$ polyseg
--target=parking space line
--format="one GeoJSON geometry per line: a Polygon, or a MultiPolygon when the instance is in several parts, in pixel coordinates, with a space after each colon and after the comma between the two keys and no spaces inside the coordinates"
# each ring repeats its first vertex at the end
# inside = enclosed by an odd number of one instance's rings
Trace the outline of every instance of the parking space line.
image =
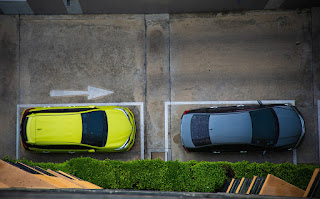
{"type": "Polygon", "coordinates": [[[141,159],[144,159],[144,106],[143,102],[120,102],[116,103],[74,103],[54,104],[18,104],[17,107],[17,112],[16,117],[17,115],[16,124],[16,159],[19,159],[19,149],[20,143],[19,145],[20,137],[19,133],[20,125],[20,110],[21,108],[42,107],[58,107],[63,106],[61,107],[68,106],[88,106],[92,105],[97,106],[139,106],[140,108],[140,141],[141,159]]]}
{"type": "MultiPolygon", "coordinates": [[[[236,105],[253,104],[257,104],[259,103],[255,100],[251,100],[253,101],[188,101],[168,102],[164,102],[165,116],[165,161],[171,160],[171,156],[169,159],[169,149],[170,151],[169,144],[169,123],[168,110],[169,106],[178,105],[236,105]]],[[[290,104],[295,105],[295,100],[262,100],[260,101],[264,104],[290,104]]],[[[293,151],[293,163],[297,165],[297,154],[295,148],[293,151]]],[[[320,137],[320,133],[319,131],[319,135],[320,137]]]]}

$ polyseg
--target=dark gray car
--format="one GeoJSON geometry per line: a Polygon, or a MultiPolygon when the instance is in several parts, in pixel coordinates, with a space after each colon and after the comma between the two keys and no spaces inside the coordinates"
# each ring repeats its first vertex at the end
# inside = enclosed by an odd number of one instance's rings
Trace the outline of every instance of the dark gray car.
{"type": "Polygon", "coordinates": [[[204,151],[209,152],[232,151],[266,151],[294,149],[301,143],[305,133],[305,124],[302,115],[295,106],[282,104],[264,105],[259,105],[220,107],[204,108],[187,111],[184,112],[181,119],[181,136],[182,144],[187,151],[204,151]]]}

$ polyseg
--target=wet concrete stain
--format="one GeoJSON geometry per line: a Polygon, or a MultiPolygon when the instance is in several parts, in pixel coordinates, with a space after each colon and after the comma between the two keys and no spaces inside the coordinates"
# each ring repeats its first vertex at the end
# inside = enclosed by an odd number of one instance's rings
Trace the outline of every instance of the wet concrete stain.
{"type": "Polygon", "coordinates": [[[150,34],[150,39],[149,37],[150,45],[150,53],[155,54],[161,53],[160,52],[163,48],[164,50],[163,45],[163,44],[165,40],[164,36],[162,32],[158,30],[153,30],[150,34]]]}
{"type": "Polygon", "coordinates": [[[177,144],[181,144],[181,137],[180,133],[176,135],[173,137],[173,142],[177,144]]]}

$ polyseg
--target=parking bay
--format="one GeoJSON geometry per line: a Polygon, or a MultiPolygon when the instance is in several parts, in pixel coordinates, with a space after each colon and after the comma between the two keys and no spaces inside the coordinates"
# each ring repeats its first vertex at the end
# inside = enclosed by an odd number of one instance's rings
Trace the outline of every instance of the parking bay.
{"type": "MultiPolygon", "coordinates": [[[[16,23],[20,20],[20,37],[14,38],[20,46],[20,51],[15,52],[19,62],[11,62],[12,67],[17,67],[19,71],[12,71],[15,83],[19,85],[10,92],[18,94],[13,101],[17,103],[7,108],[11,115],[9,123],[16,124],[18,107],[22,105],[38,104],[119,103],[124,102],[143,103],[144,158],[161,158],[169,160],[177,160],[239,161],[244,160],[262,162],[294,162],[292,152],[268,153],[263,157],[261,153],[189,154],[182,150],[179,135],[180,118],[184,110],[207,106],[206,104],[196,104],[201,101],[252,101],[257,99],[266,100],[294,100],[306,120],[307,132],[305,140],[296,152],[297,162],[318,163],[318,134],[315,126],[317,119],[313,116],[318,114],[313,101],[316,96],[312,89],[312,83],[315,76],[309,66],[311,42],[308,38],[309,33],[303,26],[311,22],[309,13],[281,12],[262,12],[256,11],[245,15],[229,14],[221,16],[175,15],[117,15],[83,16],[21,16],[16,23]],[[85,95],[62,97],[51,97],[50,90],[84,91],[89,86],[111,90],[115,93],[96,99],[89,99],[85,95]],[[195,104],[168,106],[166,115],[166,102],[195,102],[195,104]],[[277,19],[287,20],[279,27],[277,19]],[[166,140],[166,116],[168,132],[166,140]],[[236,27],[235,24],[244,24],[236,27]],[[300,44],[296,45],[298,39],[300,44]]],[[[141,158],[141,135],[139,135],[132,151],[126,153],[104,154],[32,154],[19,150],[19,158],[25,158],[37,161],[47,161],[60,162],[74,157],[89,156],[104,159],[132,160],[141,158]]],[[[1,155],[16,156],[16,125],[10,125],[7,131],[2,131],[9,144],[1,151],[1,155]]],[[[138,125],[141,121],[141,109],[137,106],[132,108],[138,125]]],[[[136,132],[141,132],[140,124],[136,132]]],[[[4,20],[13,20],[8,16],[4,20]]]]}

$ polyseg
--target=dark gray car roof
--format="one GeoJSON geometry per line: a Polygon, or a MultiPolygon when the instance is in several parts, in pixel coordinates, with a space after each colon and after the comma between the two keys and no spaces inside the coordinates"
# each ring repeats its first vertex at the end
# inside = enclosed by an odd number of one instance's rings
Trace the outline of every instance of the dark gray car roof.
{"type": "MultiPolygon", "coordinates": [[[[210,139],[212,144],[250,144],[252,139],[252,126],[249,112],[244,112],[223,113],[215,114],[210,114],[209,123],[209,129],[210,139]]],[[[201,114],[209,115],[205,113],[194,113],[192,114],[188,114],[184,115],[181,121],[181,130],[183,133],[181,137],[183,145],[189,148],[195,148],[193,141],[192,143],[191,128],[191,121],[193,116],[201,114]]]]}
{"type": "Polygon", "coordinates": [[[214,114],[210,115],[209,124],[209,131],[212,144],[250,144],[252,139],[252,125],[250,116],[249,112],[235,112],[231,114],[223,114],[225,113],[218,114],[214,114]]]}

